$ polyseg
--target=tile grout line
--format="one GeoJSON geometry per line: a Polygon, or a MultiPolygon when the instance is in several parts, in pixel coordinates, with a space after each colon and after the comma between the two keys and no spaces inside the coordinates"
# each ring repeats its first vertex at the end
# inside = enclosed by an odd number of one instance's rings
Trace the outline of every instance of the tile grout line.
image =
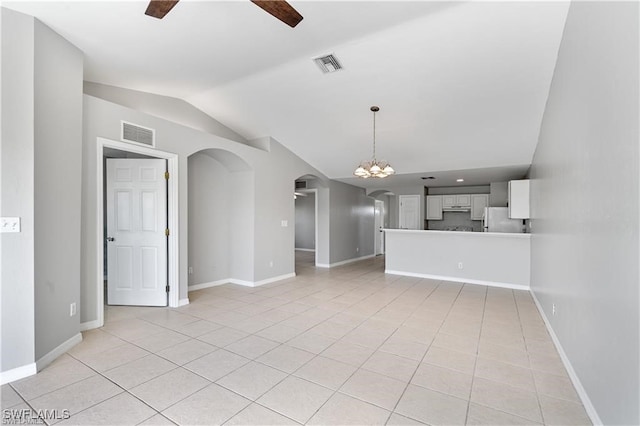
{"type": "Polygon", "coordinates": [[[479,349],[480,341],[482,337],[484,321],[486,311],[486,307],[488,295],[489,291],[487,286],[484,292],[484,297],[482,313],[482,317],[480,323],[480,332],[478,335],[477,343],[474,360],[474,365],[473,372],[471,376],[471,383],[469,393],[469,398],[467,406],[467,410],[465,416],[465,426],[469,421],[469,414],[471,406],[471,400],[473,392],[473,388],[475,380],[476,375],[475,374],[476,372],[479,354],[479,349]]]}

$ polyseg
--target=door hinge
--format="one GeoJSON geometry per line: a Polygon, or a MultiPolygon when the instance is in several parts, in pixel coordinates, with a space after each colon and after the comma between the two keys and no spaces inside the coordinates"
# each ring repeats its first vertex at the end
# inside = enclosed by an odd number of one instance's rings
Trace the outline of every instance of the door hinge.
{"type": "Polygon", "coordinates": [[[166,285],[166,292],[169,293],[170,291],[170,286],[168,285],[166,285]]]}
{"type": "Polygon", "coordinates": [[[164,174],[165,179],[168,180],[170,176],[169,172],[167,170],[164,174]]]}
{"type": "Polygon", "coordinates": [[[165,229],[165,235],[168,236],[170,235],[170,231],[167,227],[167,229],[165,229]]]}

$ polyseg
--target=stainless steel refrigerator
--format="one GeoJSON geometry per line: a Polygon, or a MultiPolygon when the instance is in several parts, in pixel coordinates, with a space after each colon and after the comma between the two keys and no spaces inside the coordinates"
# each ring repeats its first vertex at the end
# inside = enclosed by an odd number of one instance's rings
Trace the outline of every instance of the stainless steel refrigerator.
{"type": "Polygon", "coordinates": [[[483,222],[483,232],[519,233],[523,233],[523,221],[520,219],[510,219],[508,215],[508,207],[487,207],[484,209],[483,222]]]}

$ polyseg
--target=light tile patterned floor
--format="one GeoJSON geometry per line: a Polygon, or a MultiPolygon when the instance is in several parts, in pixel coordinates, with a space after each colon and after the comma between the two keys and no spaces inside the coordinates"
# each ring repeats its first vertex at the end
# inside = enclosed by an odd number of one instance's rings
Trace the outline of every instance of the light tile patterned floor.
{"type": "Polygon", "coordinates": [[[312,266],[312,253],[297,252],[297,278],[254,288],[226,285],[190,293],[190,304],[177,309],[126,307],[107,307],[105,327],[84,333],[84,341],[36,375],[2,387],[2,409],[69,410],[70,419],[49,420],[50,424],[314,424],[418,424],[447,425],[544,424],[581,425],[590,423],[528,292],[386,275],[382,257],[331,269],[317,269],[312,266]]]}

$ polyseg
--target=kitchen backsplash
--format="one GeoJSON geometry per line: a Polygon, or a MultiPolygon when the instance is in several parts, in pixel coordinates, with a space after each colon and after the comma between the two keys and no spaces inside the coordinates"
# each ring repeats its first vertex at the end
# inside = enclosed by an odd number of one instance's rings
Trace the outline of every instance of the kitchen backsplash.
{"type": "Polygon", "coordinates": [[[471,230],[475,232],[482,232],[482,221],[470,219],[470,212],[444,212],[443,214],[443,220],[432,220],[428,221],[428,230],[471,230]]]}

